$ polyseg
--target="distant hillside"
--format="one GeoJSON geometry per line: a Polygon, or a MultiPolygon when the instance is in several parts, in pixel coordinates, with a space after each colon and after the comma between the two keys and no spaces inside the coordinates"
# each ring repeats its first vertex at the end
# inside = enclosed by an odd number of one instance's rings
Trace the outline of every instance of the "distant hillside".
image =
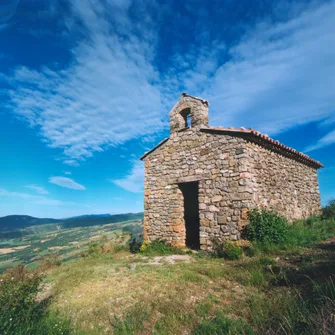
{"type": "Polygon", "coordinates": [[[109,215],[111,214],[86,215],[64,219],[41,218],[37,218],[25,215],[13,215],[2,217],[0,219],[0,232],[13,231],[23,229],[27,227],[43,225],[49,224],[53,224],[57,223],[63,228],[84,227],[100,225],[111,223],[115,223],[124,221],[137,220],[143,220],[143,213],[128,213],[124,214],[109,215]]]}
{"type": "Polygon", "coordinates": [[[63,220],[59,220],[50,218],[37,218],[25,215],[9,215],[11,216],[0,217],[0,231],[9,231],[18,229],[22,229],[29,226],[40,225],[60,222],[63,220]]]}
{"type": "Polygon", "coordinates": [[[77,217],[72,218],[65,220],[63,220],[61,224],[63,228],[86,227],[90,226],[101,225],[126,221],[137,220],[143,220],[143,213],[141,212],[139,213],[133,213],[119,214],[107,216],[94,215],[77,217]]]}

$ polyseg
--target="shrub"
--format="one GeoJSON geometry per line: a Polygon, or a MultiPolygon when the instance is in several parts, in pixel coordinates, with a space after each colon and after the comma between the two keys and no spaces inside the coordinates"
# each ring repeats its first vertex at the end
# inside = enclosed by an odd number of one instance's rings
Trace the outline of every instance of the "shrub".
{"type": "Polygon", "coordinates": [[[0,334],[9,335],[57,334],[70,334],[69,324],[58,320],[55,316],[49,317],[47,310],[47,304],[45,301],[39,302],[36,298],[42,278],[38,272],[28,271],[23,265],[19,265],[9,269],[0,277],[0,334]]]}
{"type": "Polygon", "coordinates": [[[144,242],[140,248],[140,252],[148,256],[173,255],[171,254],[184,254],[184,252],[179,248],[168,245],[165,240],[156,240],[149,243],[148,241],[144,242]]]}
{"type": "Polygon", "coordinates": [[[304,220],[304,225],[308,226],[312,226],[316,224],[321,222],[321,217],[319,216],[312,216],[308,217],[308,218],[304,220]]]}
{"type": "Polygon", "coordinates": [[[1,277],[0,292],[0,334],[23,334],[25,328],[28,334],[32,332],[34,325],[41,317],[43,312],[35,299],[41,280],[40,276],[28,274],[23,265],[18,266],[10,269],[1,277]]]}
{"type": "Polygon", "coordinates": [[[57,267],[59,267],[62,263],[62,262],[59,257],[58,253],[53,253],[55,254],[52,254],[47,257],[43,258],[39,267],[40,272],[41,271],[45,271],[52,268],[57,267]]]}
{"type": "Polygon", "coordinates": [[[129,248],[130,252],[134,253],[138,253],[139,252],[141,247],[143,244],[143,237],[141,236],[137,236],[132,234],[132,235],[128,243],[129,248]]]}
{"type": "Polygon", "coordinates": [[[329,201],[328,205],[323,208],[322,213],[322,218],[325,219],[335,219],[335,199],[330,201],[329,201]]]}
{"type": "Polygon", "coordinates": [[[237,260],[241,258],[243,254],[243,252],[242,248],[237,245],[235,241],[235,243],[230,241],[226,241],[222,243],[215,243],[214,241],[214,254],[218,257],[222,257],[226,259],[233,260],[237,260]]]}
{"type": "Polygon", "coordinates": [[[83,257],[96,258],[107,257],[112,257],[113,254],[116,254],[122,252],[129,252],[129,247],[127,244],[115,243],[111,241],[106,242],[104,241],[99,243],[95,242],[91,242],[88,247],[88,250],[82,254],[83,257]]]}
{"type": "Polygon", "coordinates": [[[273,243],[277,244],[285,241],[287,237],[288,225],[286,219],[273,211],[253,209],[249,211],[249,223],[244,230],[243,235],[248,239],[252,241],[256,241],[268,243],[273,243]]]}

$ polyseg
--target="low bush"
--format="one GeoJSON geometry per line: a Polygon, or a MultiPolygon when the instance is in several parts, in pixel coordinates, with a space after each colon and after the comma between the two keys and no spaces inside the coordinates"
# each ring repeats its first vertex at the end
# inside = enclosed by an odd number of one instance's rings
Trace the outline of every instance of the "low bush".
{"type": "Polygon", "coordinates": [[[308,217],[308,218],[304,220],[304,225],[308,226],[312,226],[321,222],[321,217],[319,216],[312,216],[308,217]]]}
{"type": "Polygon", "coordinates": [[[42,259],[39,268],[39,270],[42,271],[42,272],[52,268],[60,266],[62,263],[62,262],[57,252],[42,259]]]}
{"type": "Polygon", "coordinates": [[[249,212],[249,223],[246,227],[242,235],[249,240],[254,241],[266,243],[271,243],[278,244],[284,242],[287,238],[288,224],[286,219],[275,212],[262,209],[251,209],[249,212]]]}
{"type": "Polygon", "coordinates": [[[160,256],[165,255],[180,254],[184,254],[184,251],[179,248],[168,245],[165,240],[154,240],[156,241],[148,242],[144,242],[140,248],[140,252],[145,255],[148,256],[160,256]]]}
{"type": "Polygon", "coordinates": [[[84,257],[95,258],[108,257],[112,257],[113,254],[115,254],[123,252],[129,252],[129,246],[128,244],[124,244],[116,243],[113,241],[108,241],[105,239],[100,242],[101,243],[95,242],[91,242],[88,247],[88,250],[81,255],[84,257]]]}
{"type": "Polygon", "coordinates": [[[140,249],[143,244],[143,237],[141,236],[136,235],[132,234],[130,239],[128,243],[129,248],[130,252],[135,253],[141,252],[140,251],[140,249]]]}
{"type": "Polygon", "coordinates": [[[225,242],[218,243],[214,243],[213,247],[214,253],[215,256],[220,257],[231,260],[237,260],[241,258],[243,254],[243,249],[236,244],[236,243],[229,241],[223,241],[225,242]]]}
{"type": "Polygon", "coordinates": [[[47,301],[38,302],[37,295],[42,278],[38,272],[28,271],[23,265],[19,265],[9,269],[0,277],[0,334],[7,335],[63,334],[70,334],[70,328],[69,323],[60,320],[55,316],[49,315],[47,311],[47,301]]]}
{"type": "Polygon", "coordinates": [[[329,201],[328,205],[325,206],[322,211],[322,218],[325,219],[335,219],[335,199],[330,201],[329,201]]]}

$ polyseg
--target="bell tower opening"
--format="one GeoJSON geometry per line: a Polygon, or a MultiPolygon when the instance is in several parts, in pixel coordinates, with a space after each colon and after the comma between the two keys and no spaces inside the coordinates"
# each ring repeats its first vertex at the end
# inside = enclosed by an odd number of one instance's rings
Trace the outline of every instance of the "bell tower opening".
{"type": "Polygon", "coordinates": [[[192,127],[192,122],[191,109],[189,108],[185,108],[187,109],[182,110],[180,113],[183,118],[185,123],[185,127],[192,127]]]}
{"type": "Polygon", "coordinates": [[[182,130],[188,127],[196,128],[196,127],[208,125],[208,102],[200,98],[194,97],[187,94],[183,93],[177,104],[173,108],[169,113],[170,119],[170,133],[172,134],[182,130]]]}

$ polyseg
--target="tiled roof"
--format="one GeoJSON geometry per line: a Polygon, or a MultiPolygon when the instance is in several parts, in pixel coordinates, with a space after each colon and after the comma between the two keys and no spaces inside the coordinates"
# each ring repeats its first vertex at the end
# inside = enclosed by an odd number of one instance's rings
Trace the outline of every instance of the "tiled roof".
{"type": "Polygon", "coordinates": [[[203,126],[200,131],[208,132],[212,132],[228,134],[245,137],[261,145],[274,150],[308,165],[318,168],[325,167],[320,162],[313,159],[306,155],[280,143],[280,142],[271,138],[267,135],[261,133],[251,128],[247,129],[243,128],[234,128],[230,127],[228,128],[207,126],[203,126]]]}

